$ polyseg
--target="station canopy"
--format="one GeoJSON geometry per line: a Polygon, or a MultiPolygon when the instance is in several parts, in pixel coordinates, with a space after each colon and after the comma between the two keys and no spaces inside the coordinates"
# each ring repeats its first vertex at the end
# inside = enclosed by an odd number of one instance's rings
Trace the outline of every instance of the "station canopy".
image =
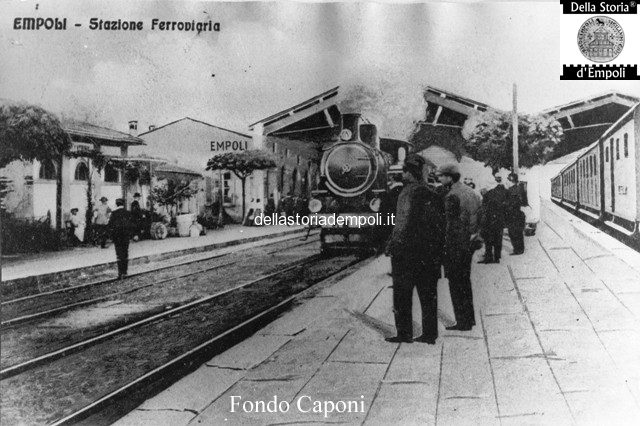
{"type": "Polygon", "coordinates": [[[562,126],[565,134],[564,140],[554,149],[554,159],[578,150],[587,146],[599,139],[606,130],[621,117],[634,105],[640,100],[635,97],[614,92],[604,94],[558,106],[543,111],[544,114],[554,117],[562,126]]]}
{"type": "Polygon", "coordinates": [[[262,135],[271,136],[304,141],[315,142],[325,141],[332,138],[340,127],[341,114],[337,104],[339,86],[313,97],[290,108],[279,112],[250,125],[249,129],[253,132],[257,125],[262,125],[262,135]]]}

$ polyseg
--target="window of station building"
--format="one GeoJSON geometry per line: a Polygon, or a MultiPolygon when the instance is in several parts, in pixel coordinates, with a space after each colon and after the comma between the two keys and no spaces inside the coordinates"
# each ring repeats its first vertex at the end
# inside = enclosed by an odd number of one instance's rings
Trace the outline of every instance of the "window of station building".
{"type": "Polygon", "coordinates": [[[39,171],[39,179],[50,180],[56,180],[56,168],[54,163],[50,160],[46,160],[41,163],[39,171]]]}
{"type": "Polygon", "coordinates": [[[273,142],[272,149],[272,153],[274,153],[275,155],[276,151],[276,142],[273,142]]]}
{"type": "Polygon", "coordinates": [[[607,147],[609,146],[605,147],[605,161],[608,162],[609,162],[609,147],[607,147]]]}
{"type": "Polygon", "coordinates": [[[223,202],[228,203],[232,202],[231,201],[230,194],[231,185],[230,185],[232,177],[230,172],[224,172],[223,175],[223,202]]]}
{"type": "Polygon", "coordinates": [[[86,163],[84,162],[80,162],[76,167],[74,175],[74,180],[79,181],[88,181],[89,179],[89,169],[86,163]]]}
{"type": "Polygon", "coordinates": [[[105,167],[104,172],[104,182],[109,183],[119,183],[120,181],[120,172],[116,168],[109,164],[108,163],[105,167]]]}
{"type": "Polygon", "coordinates": [[[628,150],[628,135],[626,132],[624,135],[624,154],[625,158],[627,158],[629,153],[628,150]]]}
{"type": "Polygon", "coordinates": [[[616,139],[616,160],[618,160],[620,159],[619,144],[619,139],[620,138],[616,139]]]}

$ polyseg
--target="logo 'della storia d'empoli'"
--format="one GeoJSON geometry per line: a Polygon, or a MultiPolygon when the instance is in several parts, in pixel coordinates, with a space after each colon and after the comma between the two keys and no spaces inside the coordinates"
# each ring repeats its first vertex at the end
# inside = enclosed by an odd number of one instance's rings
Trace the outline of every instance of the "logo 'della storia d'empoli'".
{"type": "Polygon", "coordinates": [[[583,23],[578,32],[578,45],[582,54],[588,59],[594,62],[602,63],[611,61],[619,55],[624,46],[624,33],[621,26],[614,20],[605,16],[597,16],[589,19],[583,23]]]}

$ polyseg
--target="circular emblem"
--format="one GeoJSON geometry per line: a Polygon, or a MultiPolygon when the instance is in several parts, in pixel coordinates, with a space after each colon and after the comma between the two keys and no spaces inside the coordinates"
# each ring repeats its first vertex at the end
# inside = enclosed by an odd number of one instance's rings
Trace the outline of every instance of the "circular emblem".
{"type": "Polygon", "coordinates": [[[347,129],[343,129],[340,134],[340,138],[345,141],[350,140],[352,136],[352,134],[351,130],[347,129]]]}
{"type": "Polygon", "coordinates": [[[342,174],[345,174],[350,172],[351,170],[351,165],[347,163],[344,163],[342,166],[342,174]]]}
{"type": "Polygon", "coordinates": [[[614,20],[605,16],[597,16],[589,19],[583,23],[578,32],[578,45],[581,52],[586,58],[594,62],[602,63],[611,61],[619,55],[624,46],[624,33],[621,26],[614,20]]]}

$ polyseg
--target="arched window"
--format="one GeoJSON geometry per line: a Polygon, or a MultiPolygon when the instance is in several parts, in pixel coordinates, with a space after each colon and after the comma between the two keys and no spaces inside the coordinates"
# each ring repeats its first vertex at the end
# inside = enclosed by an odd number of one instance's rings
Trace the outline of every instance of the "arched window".
{"type": "Polygon", "coordinates": [[[108,163],[105,167],[104,172],[104,181],[108,183],[119,183],[120,181],[120,172],[116,168],[109,164],[108,163]]]}
{"type": "Polygon", "coordinates": [[[86,163],[84,162],[79,162],[76,167],[74,175],[74,180],[79,181],[88,181],[89,179],[89,169],[86,163]]]}
{"type": "Polygon", "coordinates": [[[628,135],[626,132],[624,135],[624,155],[626,159],[628,156],[628,135]]]}
{"type": "Polygon", "coordinates": [[[54,180],[56,179],[56,168],[54,163],[50,160],[46,160],[41,163],[39,171],[39,179],[54,180]]]}

